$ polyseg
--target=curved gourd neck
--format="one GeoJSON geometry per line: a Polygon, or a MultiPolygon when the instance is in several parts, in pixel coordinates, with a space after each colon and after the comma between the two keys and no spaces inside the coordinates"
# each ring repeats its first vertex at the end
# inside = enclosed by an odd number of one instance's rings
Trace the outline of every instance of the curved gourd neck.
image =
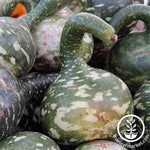
{"type": "Polygon", "coordinates": [[[150,6],[149,6],[142,4],[133,4],[135,5],[131,5],[126,7],[122,9],[113,16],[110,22],[110,23],[114,28],[115,29],[117,33],[124,27],[128,25],[133,21],[138,20],[143,20],[146,25],[148,30],[150,27],[150,6]]]}
{"type": "Polygon", "coordinates": [[[31,11],[31,12],[24,16],[18,19],[21,23],[26,25],[30,30],[33,28],[44,19],[49,16],[53,15],[54,14],[59,10],[65,6],[69,0],[62,0],[58,1],[54,0],[41,0],[37,6],[36,7],[36,8],[31,11]]]}
{"type": "MultiPolygon", "coordinates": [[[[74,65],[74,62],[77,60],[81,61],[82,60],[81,56],[83,56],[81,45],[82,39],[85,32],[93,34],[93,35],[101,40],[106,45],[110,47],[114,44],[114,41],[116,37],[114,29],[108,24],[104,21],[98,17],[94,15],[87,13],[80,13],[70,18],[65,25],[62,34],[60,48],[61,58],[62,66],[62,70],[66,68],[68,68],[69,65],[74,65]]],[[[86,56],[86,52],[84,52],[85,54],[86,56]]]]}

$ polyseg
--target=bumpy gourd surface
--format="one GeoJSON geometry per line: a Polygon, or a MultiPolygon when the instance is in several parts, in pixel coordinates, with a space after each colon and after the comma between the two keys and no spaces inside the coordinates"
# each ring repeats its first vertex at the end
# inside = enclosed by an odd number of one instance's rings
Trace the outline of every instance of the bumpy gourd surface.
{"type": "Polygon", "coordinates": [[[11,136],[1,142],[0,143],[0,149],[3,150],[60,150],[57,144],[51,139],[44,135],[40,133],[34,132],[21,132],[13,136],[11,136]]]}
{"type": "Polygon", "coordinates": [[[116,143],[110,141],[98,140],[100,141],[95,141],[83,144],[80,146],[75,149],[77,150],[128,150],[124,148],[116,143]]]}
{"type": "Polygon", "coordinates": [[[41,112],[43,118],[43,122],[44,128],[50,136],[60,141],[64,144],[71,143],[79,143],[85,141],[97,139],[105,139],[113,136],[116,132],[116,127],[118,122],[120,118],[126,114],[131,113],[132,99],[129,91],[127,87],[119,78],[112,74],[106,71],[100,69],[100,70],[89,67],[82,58],[80,54],[80,50],[81,42],[83,36],[86,31],[92,33],[106,44],[111,43],[112,38],[114,38],[114,29],[109,25],[102,20],[95,16],[91,14],[85,13],[80,13],[80,14],[73,16],[66,24],[63,31],[61,42],[61,58],[63,65],[60,76],[48,91],[43,101],[43,106],[41,112]]]}

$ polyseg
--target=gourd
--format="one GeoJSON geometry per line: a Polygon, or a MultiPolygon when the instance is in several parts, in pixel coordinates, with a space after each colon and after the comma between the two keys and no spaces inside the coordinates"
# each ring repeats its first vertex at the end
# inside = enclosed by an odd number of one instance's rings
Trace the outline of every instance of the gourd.
{"type": "Polygon", "coordinates": [[[34,63],[36,55],[36,48],[35,43],[30,32],[31,29],[41,21],[47,17],[47,16],[52,15],[55,13],[64,6],[67,2],[67,0],[60,1],[50,0],[43,0],[41,1],[40,1],[36,8],[26,15],[22,17],[17,19],[9,17],[1,17],[0,20],[0,62],[1,66],[4,66],[10,70],[16,75],[22,75],[28,72],[32,67],[34,63]]]}
{"type": "Polygon", "coordinates": [[[121,39],[116,43],[112,49],[111,54],[110,63],[112,72],[122,79],[128,86],[129,88],[132,92],[134,94],[137,89],[143,84],[144,80],[145,80],[149,79],[150,73],[150,44],[149,40],[150,38],[149,29],[150,21],[149,23],[150,13],[150,7],[142,4],[138,4],[134,5],[131,5],[124,8],[117,13],[115,15],[112,19],[111,21],[111,25],[115,28],[116,32],[117,32],[122,28],[127,25],[134,20],[138,20],[139,19],[145,22],[147,29],[145,32],[139,33],[133,33],[129,34],[121,39]]]}
{"type": "MultiPolygon", "coordinates": [[[[45,84],[43,89],[41,89],[39,93],[35,93],[33,99],[31,100],[30,101],[26,106],[25,110],[21,119],[18,125],[20,127],[25,130],[30,131],[43,132],[42,125],[41,126],[41,121],[40,110],[41,102],[45,94],[45,92],[48,88],[50,84],[45,84]]],[[[41,79],[40,78],[42,77],[45,82],[46,79],[48,75],[48,78],[50,78],[49,82],[55,79],[57,75],[58,74],[53,74],[47,75],[49,74],[45,75],[47,74],[40,76],[42,75],[36,72],[34,72],[29,74],[28,74],[20,79],[24,82],[25,82],[33,80],[35,80],[35,82],[37,82],[37,78],[41,79]]]]}
{"type": "Polygon", "coordinates": [[[112,16],[118,11],[124,7],[128,5],[134,4],[137,3],[142,3],[143,5],[144,1],[145,0],[89,0],[88,2],[91,7],[88,8],[89,11],[100,17],[106,21],[109,22],[112,16]]]}
{"type": "Polygon", "coordinates": [[[0,149],[3,150],[22,150],[20,149],[25,150],[60,150],[60,148],[58,146],[53,140],[46,136],[40,133],[36,132],[20,132],[18,133],[13,136],[8,137],[8,138],[3,140],[3,141],[0,142],[0,149]]]}
{"type": "Polygon", "coordinates": [[[146,126],[146,129],[150,130],[150,112],[149,114],[150,110],[150,92],[149,94],[150,88],[150,81],[145,81],[144,83],[138,90],[134,96],[133,101],[134,99],[134,113],[141,118],[142,118],[146,126]]]}
{"type": "MultiPolygon", "coordinates": [[[[61,67],[60,56],[60,44],[61,34],[66,21],[74,14],[68,7],[65,7],[65,8],[61,10],[55,15],[42,21],[39,25],[35,27],[35,28],[32,32],[37,48],[37,55],[36,60],[34,64],[34,69],[38,71],[47,72],[55,72],[59,71],[61,67]]],[[[83,55],[85,50],[90,52],[93,47],[93,40],[92,36],[86,33],[83,38],[82,43],[83,55]]],[[[87,52],[85,56],[84,54],[83,56],[87,62],[89,60],[89,56],[87,52]]]]}
{"type": "Polygon", "coordinates": [[[55,139],[63,144],[75,144],[96,139],[104,139],[112,137],[116,131],[116,127],[118,122],[122,116],[126,114],[131,113],[132,109],[132,100],[131,95],[126,85],[119,78],[112,74],[104,70],[99,69],[95,69],[87,65],[85,61],[83,60],[81,50],[81,43],[83,36],[85,32],[92,34],[101,40],[107,47],[111,47],[116,39],[115,31],[111,26],[97,16],[87,13],[79,13],[79,14],[72,16],[67,22],[64,27],[61,39],[60,48],[62,67],[60,75],[54,83],[48,90],[46,93],[42,103],[41,110],[43,128],[47,134],[51,137],[55,139]]]}
{"type": "Polygon", "coordinates": [[[82,144],[75,149],[77,150],[127,150],[127,149],[121,146],[114,142],[102,140],[96,140],[98,141],[94,141],[82,144]]]}
{"type": "Polygon", "coordinates": [[[42,76],[38,75],[36,78],[32,78],[28,80],[19,80],[9,71],[2,68],[0,68],[0,90],[0,116],[0,140],[10,135],[19,122],[21,118],[26,105],[32,100],[36,101],[36,100],[41,94],[41,92],[44,93],[49,85],[56,79],[57,75],[48,75],[42,76]]]}

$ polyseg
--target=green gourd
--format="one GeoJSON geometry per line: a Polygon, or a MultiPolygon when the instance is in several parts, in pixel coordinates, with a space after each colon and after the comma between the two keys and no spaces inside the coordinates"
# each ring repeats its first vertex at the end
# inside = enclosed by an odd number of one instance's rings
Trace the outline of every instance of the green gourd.
{"type": "Polygon", "coordinates": [[[22,75],[28,72],[32,67],[34,63],[36,55],[36,48],[35,43],[30,32],[34,26],[44,19],[48,16],[52,15],[55,13],[65,5],[68,1],[68,0],[59,1],[53,0],[43,0],[41,1],[40,1],[36,8],[26,15],[17,19],[16,19],[9,17],[1,17],[0,20],[0,65],[5,67],[10,70],[16,75],[22,75]]]}
{"type": "Polygon", "coordinates": [[[19,122],[22,116],[26,105],[27,105],[33,101],[38,101],[39,97],[44,94],[47,89],[52,82],[57,78],[57,75],[53,74],[43,75],[39,75],[39,74],[34,77],[26,79],[22,79],[18,80],[11,72],[2,68],[0,68],[0,116],[0,140],[1,140],[10,135],[14,133],[15,129],[19,122]]]}
{"type": "Polygon", "coordinates": [[[82,39],[85,32],[92,34],[98,38],[103,41],[106,46],[111,47],[116,39],[115,31],[111,26],[97,16],[87,13],[79,13],[79,14],[72,16],[67,22],[64,27],[61,39],[61,45],[60,49],[62,66],[59,77],[49,89],[46,94],[43,100],[41,108],[41,112],[43,125],[43,129],[53,138],[64,144],[75,144],[90,140],[111,138],[116,132],[116,128],[117,124],[121,117],[127,114],[132,112],[132,100],[131,95],[127,87],[124,82],[114,75],[104,70],[99,69],[95,69],[87,65],[82,57],[81,48],[82,39]]]}
{"type": "MultiPolygon", "coordinates": [[[[34,64],[34,69],[41,72],[55,72],[59,71],[61,67],[60,56],[60,41],[63,28],[66,22],[70,17],[74,15],[74,13],[67,7],[65,7],[56,14],[51,17],[44,20],[37,26],[35,28],[32,32],[37,48],[37,55],[36,60],[34,64]]],[[[93,45],[94,45],[92,36],[89,34],[85,34],[82,41],[83,58],[87,61],[90,59],[91,54],[85,53],[86,51],[91,52],[91,49],[93,49],[93,45]]]]}
{"type": "Polygon", "coordinates": [[[94,141],[82,144],[75,149],[76,150],[127,150],[127,149],[121,146],[114,142],[102,140],[96,140],[98,141],[94,141]]]}
{"type": "Polygon", "coordinates": [[[118,11],[124,7],[128,5],[130,5],[136,3],[142,3],[143,5],[144,1],[145,0],[87,0],[88,2],[91,6],[91,7],[87,9],[96,15],[100,17],[106,21],[109,22],[112,16],[118,11]]]}
{"type": "Polygon", "coordinates": [[[134,99],[134,113],[141,118],[142,118],[148,130],[150,130],[150,81],[145,81],[145,82],[138,90],[134,96],[133,101],[134,99]]]}
{"type": "Polygon", "coordinates": [[[138,20],[139,19],[145,22],[145,23],[147,27],[146,31],[145,31],[141,33],[132,33],[122,38],[115,44],[113,48],[112,48],[110,61],[111,69],[115,75],[116,74],[119,77],[127,84],[129,88],[132,92],[134,94],[137,89],[143,84],[144,80],[145,80],[149,79],[150,73],[150,35],[149,31],[150,19],[150,7],[142,4],[139,4],[135,5],[131,5],[124,8],[117,13],[115,15],[112,19],[111,21],[111,25],[115,28],[116,32],[119,32],[120,29],[125,27],[126,26],[134,20],[138,20]]]}
{"type": "Polygon", "coordinates": [[[40,133],[36,132],[29,132],[25,131],[27,132],[20,132],[14,135],[7,138],[0,142],[0,149],[3,150],[60,150],[59,146],[51,139],[48,137],[40,133]]]}

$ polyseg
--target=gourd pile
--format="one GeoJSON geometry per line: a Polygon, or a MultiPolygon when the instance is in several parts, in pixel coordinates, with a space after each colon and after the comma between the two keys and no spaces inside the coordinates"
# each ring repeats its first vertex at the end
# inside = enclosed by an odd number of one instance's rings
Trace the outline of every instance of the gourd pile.
{"type": "MultiPolygon", "coordinates": [[[[150,36],[149,32],[150,24],[150,6],[146,5],[143,0],[84,0],[0,0],[0,150],[94,150],[127,150],[127,148],[115,141],[115,136],[118,135],[117,130],[117,125],[121,118],[130,114],[134,114],[140,117],[144,122],[147,130],[150,130],[150,36]]],[[[142,146],[136,149],[143,150],[148,150],[150,146],[150,140],[148,140],[142,146]]]]}

